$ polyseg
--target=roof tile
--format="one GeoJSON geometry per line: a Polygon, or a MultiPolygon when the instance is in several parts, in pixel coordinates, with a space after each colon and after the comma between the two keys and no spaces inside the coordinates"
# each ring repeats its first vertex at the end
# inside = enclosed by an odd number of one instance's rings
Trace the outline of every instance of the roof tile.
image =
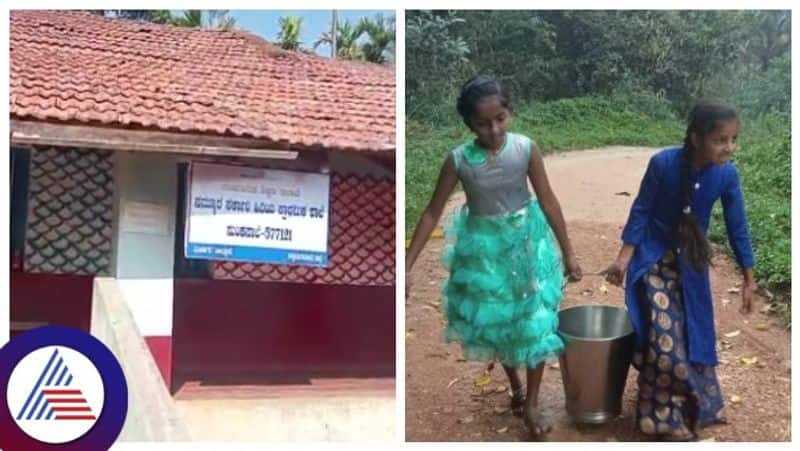
{"type": "Polygon", "coordinates": [[[258,37],[242,31],[210,31],[107,18],[86,13],[66,11],[16,10],[10,13],[10,107],[12,117],[22,119],[67,121],[76,120],[90,124],[104,124],[257,138],[302,149],[390,152],[395,148],[395,79],[393,69],[380,65],[332,60],[313,55],[282,50],[258,37]]]}

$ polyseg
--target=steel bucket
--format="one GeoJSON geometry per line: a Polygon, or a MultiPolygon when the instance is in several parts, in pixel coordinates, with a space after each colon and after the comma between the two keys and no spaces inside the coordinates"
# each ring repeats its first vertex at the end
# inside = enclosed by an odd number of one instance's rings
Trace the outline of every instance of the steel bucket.
{"type": "Polygon", "coordinates": [[[635,335],[629,315],[625,309],[611,306],[590,305],[567,308],[559,312],[559,334],[565,342],[565,349],[559,360],[564,388],[567,412],[574,422],[596,424],[605,423],[621,414],[622,398],[635,344],[635,335]]]}

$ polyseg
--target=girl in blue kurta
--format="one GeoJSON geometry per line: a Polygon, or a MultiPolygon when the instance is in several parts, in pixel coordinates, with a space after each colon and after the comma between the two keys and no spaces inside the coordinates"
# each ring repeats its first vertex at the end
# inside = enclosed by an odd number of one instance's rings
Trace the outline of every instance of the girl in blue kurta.
{"type": "Polygon", "coordinates": [[[723,401],[715,371],[717,363],[716,342],[708,268],[712,252],[706,237],[713,204],[721,198],[729,241],[742,272],[743,280],[741,313],[750,313],[755,284],[752,269],[754,265],[738,172],[730,160],[736,148],[739,120],[734,108],[721,103],[702,101],[691,110],[683,146],[663,150],[651,158],[622,235],[623,245],[616,260],[605,272],[609,282],[620,286],[626,273],[625,299],[637,336],[637,348],[633,365],[639,370],[638,385],[637,425],[644,434],[667,440],[695,440],[697,427],[723,422],[723,401]]]}

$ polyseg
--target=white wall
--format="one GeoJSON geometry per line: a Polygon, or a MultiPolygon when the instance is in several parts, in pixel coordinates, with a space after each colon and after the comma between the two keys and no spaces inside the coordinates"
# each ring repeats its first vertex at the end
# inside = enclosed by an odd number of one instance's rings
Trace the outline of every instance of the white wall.
{"type": "Polygon", "coordinates": [[[172,336],[173,280],[176,200],[177,194],[177,160],[174,156],[124,152],[115,152],[115,221],[114,266],[120,289],[143,336],[172,336]]]}

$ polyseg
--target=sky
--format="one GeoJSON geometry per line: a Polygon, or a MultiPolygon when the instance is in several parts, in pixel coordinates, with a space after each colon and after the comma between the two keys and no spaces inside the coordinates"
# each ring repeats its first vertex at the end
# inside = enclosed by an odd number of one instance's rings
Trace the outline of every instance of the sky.
{"type": "MultiPolygon", "coordinates": [[[[332,10],[231,10],[228,14],[236,19],[237,25],[241,28],[255,33],[272,42],[276,41],[279,28],[279,17],[293,15],[303,17],[301,40],[301,47],[311,49],[314,43],[322,33],[331,30],[332,10]]],[[[338,20],[342,23],[345,19],[355,24],[361,17],[373,17],[380,12],[386,18],[394,16],[394,10],[338,10],[338,20]]],[[[321,56],[330,57],[330,45],[321,44],[316,51],[321,56]]]]}

